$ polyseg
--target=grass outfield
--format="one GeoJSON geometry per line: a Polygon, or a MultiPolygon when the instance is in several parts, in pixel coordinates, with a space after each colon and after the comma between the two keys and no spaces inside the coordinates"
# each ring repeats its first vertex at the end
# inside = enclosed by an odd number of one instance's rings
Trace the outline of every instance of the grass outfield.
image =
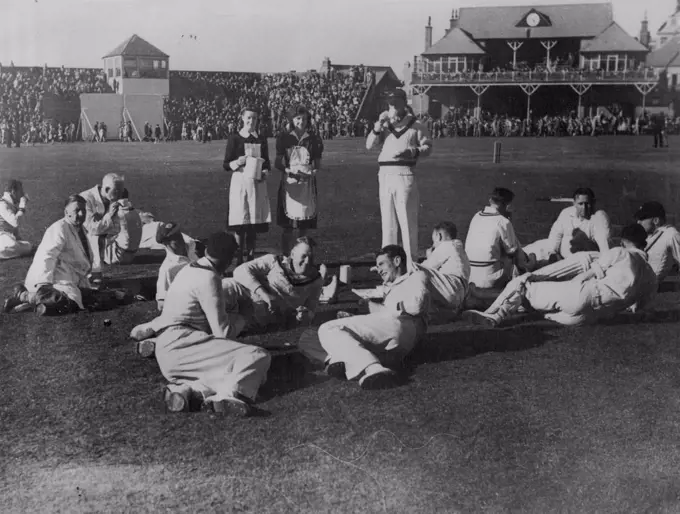
{"type": "MultiPolygon", "coordinates": [[[[296,374],[293,359],[276,358],[260,405],[272,415],[244,420],[213,417],[205,414],[165,415],[160,400],[163,380],[154,361],[137,357],[127,336],[132,326],[151,317],[153,302],[139,303],[110,312],[41,319],[28,314],[0,317],[0,510],[4,512],[396,512],[403,513],[462,512],[623,512],[676,513],[680,511],[680,429],[680,391],[677,292],[660,294],[658,319],[641,324],[622,318],[606,325],[576,329],[536,322],[490,331],[461,323],[434,327],[410,359],[408,383],[394,390],[372,392],[313,373],[296,374]]],[[[576,186],[591,185],[616,224],[624,224],[641,201],[658,198],[674,214],[679,207],[678,148],[653,150],[650,138],[503,139],[503,164],[491,165],[492,139],[437,140],[434,153],[418,170],[422,206],[420,244],[425,248],[433,222],[453,219],[464,237],[470,216],[485,204],[487,193],[495,185],[510,187],[517,193],[514,223],[524,242],[544,235],[561,206],[535,201],[538,196],[569,195],[576,186]]],[[[120,171],[126,175],[133,203],[163,219],[180,221],[188,233],[200,238],[224,227],[228,177],[221,169],[223,145],[183,143],[153,145],[108,143],[0,149],[0,176],[21,178],[31,199],[22,234],[37,243],[46,227],[60,216],[66,195],[91,187],[108,171],[120,171]]],[[[364,151],[360,140],[327,141],[324,171],[319,183],[321,212],[317,234],[323,260],[342,260],[363,255],[381,244],[375,154],[364,151]]],[[[23,277],[30,263],[25,259],[0,263],[0,297],[23,277]]],[[[147,261],[109,271],[119,277],[150,275],[157,265],[147,261]]],[[[276,248],[280,232],[275,228],[260,242],[263,248],[276,248]]],[[[270,334],[268,341],[292,340],[297,332],[270,334]]],[[[273,204],[279,175],[269,181],[273,204]]]]}

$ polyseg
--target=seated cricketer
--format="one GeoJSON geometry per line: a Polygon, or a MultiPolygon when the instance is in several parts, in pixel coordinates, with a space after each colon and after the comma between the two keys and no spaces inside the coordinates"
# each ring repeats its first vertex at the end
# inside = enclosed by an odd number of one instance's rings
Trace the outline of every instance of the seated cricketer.
{"type": "MultiPolygon", "coordinates": [[[[263,256],[238,266],[234,271],[233,278],[222,278],[223,302],[230,326],[229,337],[235,338],[245,329],[252,331],[263,331],[278,326],[289,327],[301,324],[308,325],[313,321],[322,289],[322,278],[314,263],[313,255],[314,241],[306,236],[298,239],[288,257],[271,254],[263,256]]],[[[131,337],[139,342],[148,339],[157,334],[160,317],[149,322],[139,325],[132,330],[131,337]]]]}
{"type": "Polygon", "coordinates": [[[558,218],[552,226],[548,239],[537,241],[525,247],[524,252],[528,254],[534,254],[539,262],[546,262],[552,258],[565,259],[578,252],[601,252],[608,249],[611,235],[610,220],[608,215],[602,210],[596,209],[596,201],[594,192],[589,188],[577,188],[573,195],[573,205],[562,210],[558,218]]]}
{"type": "Polygon", "coordinates": [[[138,211],[133,208],[129,202],[125,188],[124,178],[120,175],[111,172],[103,177],[101,186],[97,185],[81,193],[82,197],[86,200],[87,214],[85,225],[88,235],[92,240],[91,246],[97,249],[93,255],[93,269],[98,272],[101,268],[102,261],[107,264],[129,264],[133,259],[138,249],[141,238],[142,225],[138,211]]]}
{"type": "MultiPolygon", "coordinates": [[[[635,219],[645,230],[647,234],[647,242],[645,248],[648,257],[648,261],[657,278],[657,282],[661,283],[670,273],[674,265],[680,262],[680,233],[677,229],[666,222],[666,214],[663,205],[655,200],[643,204],[634,215],[635,219]]],[[[593,262],[597,260],[599,252],[584,251],[575,253],[568,257],[533,272],[534,280],[569,280],[580,274],[589,270],[593,262]]]]}
{"type": "Polygon", "coordinates": [[[516,314],[523,308],[543,313],[546,318],[564,325],[579,325],[588,324],[612,317],[628,308],[634,312],[648,308],[656,293],[657,287],[656,275],[649,265],[644,249],[647,235],[640,225],[635,224],[624,227],[621,234],[621,247],[609,249],[601,253],[598,259],[592,263],[590,270],[567,282],[541,281],[534,282],[531,272],[511,281],[491,307],[484,312],[471,310],[463,313],[463,318],[475,323],[492,327],[498,326],[511,315],[516,314]]]}
{"type": "Polygon", "coordinates": [[[410,353],[427,329],[427,316],[430,303],[430,295],[426,275],[423,271],[407,270],[407,257],[403,247],[389,244],[378,252],[375,264],[387,290],[382,303],[368,301],[369,314],[346,317],[322,324],[318,330],[318,338],[301,338],[299,348],[302,353],[313,361],[325,362],[326,373],[337,378],[353,380],[358,379],[360,387],[364,389],[382,389],[397,385],[397,375],[390,367],[410,353]]]}
{"type": "Polygon", "coordinates": [[[246,326],[253,329],[265,329],[274,325],[293,326],[299,324],[311,324],[317,309],[323,285],[323,279],[314,263],[314,249],[316,245],[313,239],[305,236],[297,239],[288,257],[269,254],[242,264],[233,271],[233,279],[223,279],[225,292],[234,291],[231,302],[227,299],[227,309],[237,312],[246,317],[247,321],[246,326]]]}
{"type": "Polygon", "coordinates": [[[535,262],[529,259],[523,250],[517,237],[511,219],[511,205],[514,198],[514,192],[504,188],[495,188],[489,198],[489,205],[475,215],[471,220],[466,238],[465,249],[471,268],[469,281],[470,285],[470,295],[474,297],[482,295],[480,290],[491,290],[493,299],[511,279],[518,274],[517,270],[526,271],[533,269],[535,262]]]}
{"type": "Polygon", "coordinates": [[[20,240],[19,232],[19,226],[21,219],[25,213],[28,199],[24,192],[22,182],[10,178],[5,187],[4,195],[0,199],[0,260],[10,259],[29,255],[32,251],[33,247],[30,242],[20,240]]]}
{"type": "Polygon", "coordinates": [[[265,381],[270,362],[270,355],[264,350],[255,346],[242,344],[229,339],[231,329],[224,302],[221,277],[231,263],[238,246],[233,234],[215,233],[208,239],[205,257],[183,267],[173,281],[168,291],[162,314],[158,319],[155,355],[162,374],[170,383],[166,388],[164,399],[167,409],[172,412],[187,411],[192,398],[203,399],[202,409],[245,416],[252,413],[254,401],[260,386],[265,381]]]}
{"type": "Polygon", "coordinates": [[[680,232],[673,226],[667,223],[665,210],[662,204],[656,201],[651,201],[643,204],[634,215],[638,223],[644,228],[647,235],[645,250],[648,256],[649,263],[656,275],[660,284],[671,272],[674,265],[680,263],[680,232]]]}
{"type": "Polygon", "coordinates": [[[105,309],[125,299],[125,294],[120,291],[97,291],[92,289],[88,277],[91,270],[90,257],[93,251],[83,228],[86,215],[85,199],[78,195],[72,195],[67,199],[64,210],[64,217],[51,225],[46,231],[40,244],[37,249],[23,286],[17,286],[12,296],[4,302],[4,312],[34,309],[40,315],[55,315],[87,310],[105,309]]]}
{"type": "Polygon", "coordinates": [[[166,256],[159,269],[156,291],[156,299],[158,310],[162,311],[165,298],[171,283],[174,279],[179,270],[192,261],[188,255],[188,249],[178,224],[173,222],[159,224],[157,230],[156,239],[157,243],[164,246],[166,251],[166,256]]]}
{"type": "MultiPolygon", "coordinates": [[[[148,212],[139,212],[142,225],[142,233],[139,245],[140,249],[164,250],[166,246],[157,242],[156,237],[159,227],[166,223],[155,219],[154,215],[148,212]]],[[[193,261],[197,260],[202,254],[202,250],[199,255],[197,246],[204,250],[201,243],[193,238],[182,232],[182,237],[187,247],[188,257],[193,261]]]]}
{"type": "Polygon", "coordinates": [[[444,308],[458,313],[463,306],[468,290],[468,285],[470,274],[470,264],[462,242],[457,237],[457,227],[453,223],[443,222],[435,225],[432,234],[432,247],[427,250],[427,259],[420,264],[413,264],[414,269],[423,271],[427,276],[432,302],[435,306],[444,308]]]}

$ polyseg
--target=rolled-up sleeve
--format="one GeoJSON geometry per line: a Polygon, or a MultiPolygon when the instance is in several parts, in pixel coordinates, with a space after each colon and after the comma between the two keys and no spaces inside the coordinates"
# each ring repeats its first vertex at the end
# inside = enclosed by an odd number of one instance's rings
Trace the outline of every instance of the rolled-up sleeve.
{"type": "Polygon", "coordinates": [[[269,254],[242,264],[235,269],[233,273],[233,278],[254,293],[259,287],[265,287],[268,285],[261,280],[268,275],[276,263],[276,256],[273,254],[269,254]]]}

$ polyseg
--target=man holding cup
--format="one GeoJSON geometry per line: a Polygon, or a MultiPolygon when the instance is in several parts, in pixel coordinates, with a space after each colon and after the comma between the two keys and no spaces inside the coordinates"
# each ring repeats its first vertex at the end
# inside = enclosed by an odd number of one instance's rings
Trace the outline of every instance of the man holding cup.
{"type": "Polygon", "coordinates": [[[415,260],[418,244],[418,230],[419,196],[414,171],[418,159],[429,155],[433,149],[427,128],[419,122],[407,106],[406,91],[397,89],[388,94],[387,101],[389,106],[387,111],[383,112],[367,137],[366,148],[371,150],[384,134],[383,146],[378,158],[379,166],[379,193],[382,224],[382,246],[394,245],[398,243],[399,228],[409,265],[415,260]]]}
{"type": "Polygon", "coordinates": [[[127,197],[127,191],[125,187],[124,177],[115,173],[109,173],[103,177],[101,185],[97,185],[81,193],[80,196],[85,199],[87,216],[84,226],[96,253],[92,256],[93,272],[100,273],[102,261],[108,264],[130,264],[139,248],[142,234],[142,224],[138,212],[134,210],[127,197]]]}

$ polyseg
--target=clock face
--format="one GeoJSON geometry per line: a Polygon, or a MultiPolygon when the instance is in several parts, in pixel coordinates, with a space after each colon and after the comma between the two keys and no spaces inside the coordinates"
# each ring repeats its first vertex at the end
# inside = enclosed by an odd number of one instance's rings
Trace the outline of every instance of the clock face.
{"type": "Polygon", "coordinates": [[[531,27],[536,27],[540,22],[540,18],[538,14],[536,13],[532,13],[527,16],[526,20],[527,24],[531,27]]]}

